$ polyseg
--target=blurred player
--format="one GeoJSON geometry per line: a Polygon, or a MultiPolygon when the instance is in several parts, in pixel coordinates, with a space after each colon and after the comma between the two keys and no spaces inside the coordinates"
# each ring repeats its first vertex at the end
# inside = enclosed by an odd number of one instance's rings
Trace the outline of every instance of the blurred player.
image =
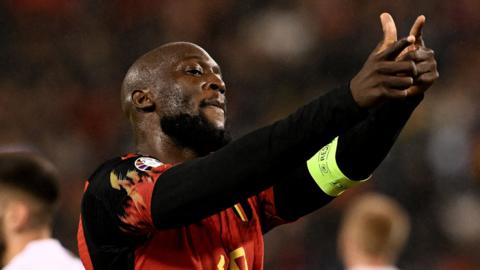
{"type": "Polygon", "coordinates": [[[286,118],[230,142],[225,126],[226,116],[226,88],[219,66],[206,51],[194,44],[184,42],[170,43],[153,50],[142,56],[130,67],[123,82],[121,95],[122,107],[132,125],[136,143],[135,152],[105,162],[89,178],[85,186],[78,234],[79,252],[86,269],[263,269],[263,235],[276,226],[295,220],[323,206],[344,191],[368,178],[389,151],[399,133],[415,108],[423,98],[423,94],[438,77],[433,51],[422,45],[420,30],[425,20],[418,18],[409,37],[397,41],[395,25],[390,15],[384,13],[381,17],[385,37],[366,61],[363,67],[350,83],[314,100],[286,118]]]}
{"type": "Polygon", "coordinates": [[[57,205],[59,193],[55,171],[52,165],[40,157],[24,153],[0,153],[0,244],[1,264],[4,270],[76,270],[84,269],[79,259],[73,257],[71,253],[64,248],[58,240],[52,238],[51,228],[53,216],[57,205]]]}
{"type": "Polygon", "coordinates": [[[404,246],[407,241],[410,229],[409,217],[403,208],[394,200],[386,196],[378,194],[369,194],[361,197],[351,203],[352,205],[345,214],[340,230],[338,243],[340,256],[347,270],[396,270],[395,264],[404,246]]]}

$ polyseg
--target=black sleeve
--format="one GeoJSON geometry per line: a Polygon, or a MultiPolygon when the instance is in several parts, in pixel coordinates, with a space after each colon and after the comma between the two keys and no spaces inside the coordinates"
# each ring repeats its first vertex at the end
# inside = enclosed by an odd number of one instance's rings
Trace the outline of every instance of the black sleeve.
{"type": "Polygon", "coordinates": [[[153,193],[151,208],[153,222],[157,228],[169,228],[184,225],[201,219],[226,208],[271,186],[279,179],[278,175],[284,175],[291,164],[299,164],[306,161],[319,149],[340,134],[350,129],[367,116],[367,112],[358,107],[354,100],[348,87],[344,87],[329,92],[306,105],[284,119],[250,133],[224,147],[220,150],[207,156],[182,163],[164,172],[156,182],[153,193]]]}
{"type": "MultiPolygon", "coordinates": [[[[379,165],[387,155],[410,116],[422,99],[424,95],[412,97],[404,101],[390,101],[371,111],[368,117],[353,128],[340,135],[336,155],[336,161],[341,171],[351,180],[362,180],[368,178],[379,165]]],[[[274,185],[275,203],[278,215],[286,220],[294,220],[317,209],[330,202],[333,198],[322,191],[311,177],[309,173],[305,161],[274,185]]]]}
{"type": "Polygon", "coordinates": [[[339,142],[337,150],[337,163],[342,172],[352,180],[359,180],[366,179],[379,166],[390,150],[411,115],[423,98],[423,94],[404,101],[392,101],[385,103],[381,106],[373,111],[367,120],[356,126],[351,132],[339,137],[339,142]]]}

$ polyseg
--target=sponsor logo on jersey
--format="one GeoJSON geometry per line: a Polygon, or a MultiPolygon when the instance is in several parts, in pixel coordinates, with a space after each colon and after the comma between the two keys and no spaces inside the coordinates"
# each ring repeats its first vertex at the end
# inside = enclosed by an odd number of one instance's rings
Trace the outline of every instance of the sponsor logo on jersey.
{"type": "Polygon", "coordinates": [[[154,158],[148,157],[140,157],[136,159],[134,164],[136,168],[142,171],[149,171],[156,167],[163,165],[163,163],[154,158]]]}

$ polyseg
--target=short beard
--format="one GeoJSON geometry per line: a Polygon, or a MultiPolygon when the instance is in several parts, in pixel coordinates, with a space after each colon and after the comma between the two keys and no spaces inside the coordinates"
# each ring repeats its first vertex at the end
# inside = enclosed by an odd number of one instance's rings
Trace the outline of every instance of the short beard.
{"type": "Polygon", "coordinates": [[[214,127],[210,122],[200,115],[192,115],[183,113],[176,115],[163,117],[160,122],[163,132],[174,140],[177,145],[193,150],[198,156],[204,156],[210,153],[218,150],[229,143],[231,141],[231,137],[228,131],[214,127]]]}

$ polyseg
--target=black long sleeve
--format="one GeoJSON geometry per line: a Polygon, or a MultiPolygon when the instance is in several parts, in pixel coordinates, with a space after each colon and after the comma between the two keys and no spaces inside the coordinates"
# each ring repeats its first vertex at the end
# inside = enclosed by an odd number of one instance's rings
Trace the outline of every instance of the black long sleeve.
{"type": "Polygon", "coordinates": [[[390,150],[404,126],[417,106],[423,98],[423,95],[413,97],[404,101],[390,101],[373,110],[367,119],[359,124],[350,131],[339,137],[336,159],[339,167],[346,176],[353,180],[361,180],[365,179],[379,166],[390,150]]]}
{"type": "Polygon", "coordinates": [[[207,156],[182,163],[168,170],[159,177],[154,189],[151,209],[153,220],[157,228],[169,228],[194,222],[226,208],[275,184],[281,178],[276,176],[285,174],[285,169],[291,164],[302,164],[323,146],[330,142],[334,138],[352,128],[367,116],[367,111],[361,109],[355,102],[348,87],[344,87],[330,92],[306,105],[287,117],[268,126],[257,130],[235,141],[218,151],[207,156]]]}
{"type": "MultiPolygon", "coordinates": [[[[414,96],[405,101],[389,101],[371,111],[368,117],[351,129],[339,136],[336,157],[337,164],[342,172],[351,180],[363,180],[370,176],[387,155],[407,121],[424,96],[414,96]]],[[[311,177],[305,163],[301,163],[296,169],[285,175],[279,182],[274,185],[276,207],[280,216],[287,220],[294,220],[317,209],[330,202],[333,198],[322,191],[311,177]]]]}

